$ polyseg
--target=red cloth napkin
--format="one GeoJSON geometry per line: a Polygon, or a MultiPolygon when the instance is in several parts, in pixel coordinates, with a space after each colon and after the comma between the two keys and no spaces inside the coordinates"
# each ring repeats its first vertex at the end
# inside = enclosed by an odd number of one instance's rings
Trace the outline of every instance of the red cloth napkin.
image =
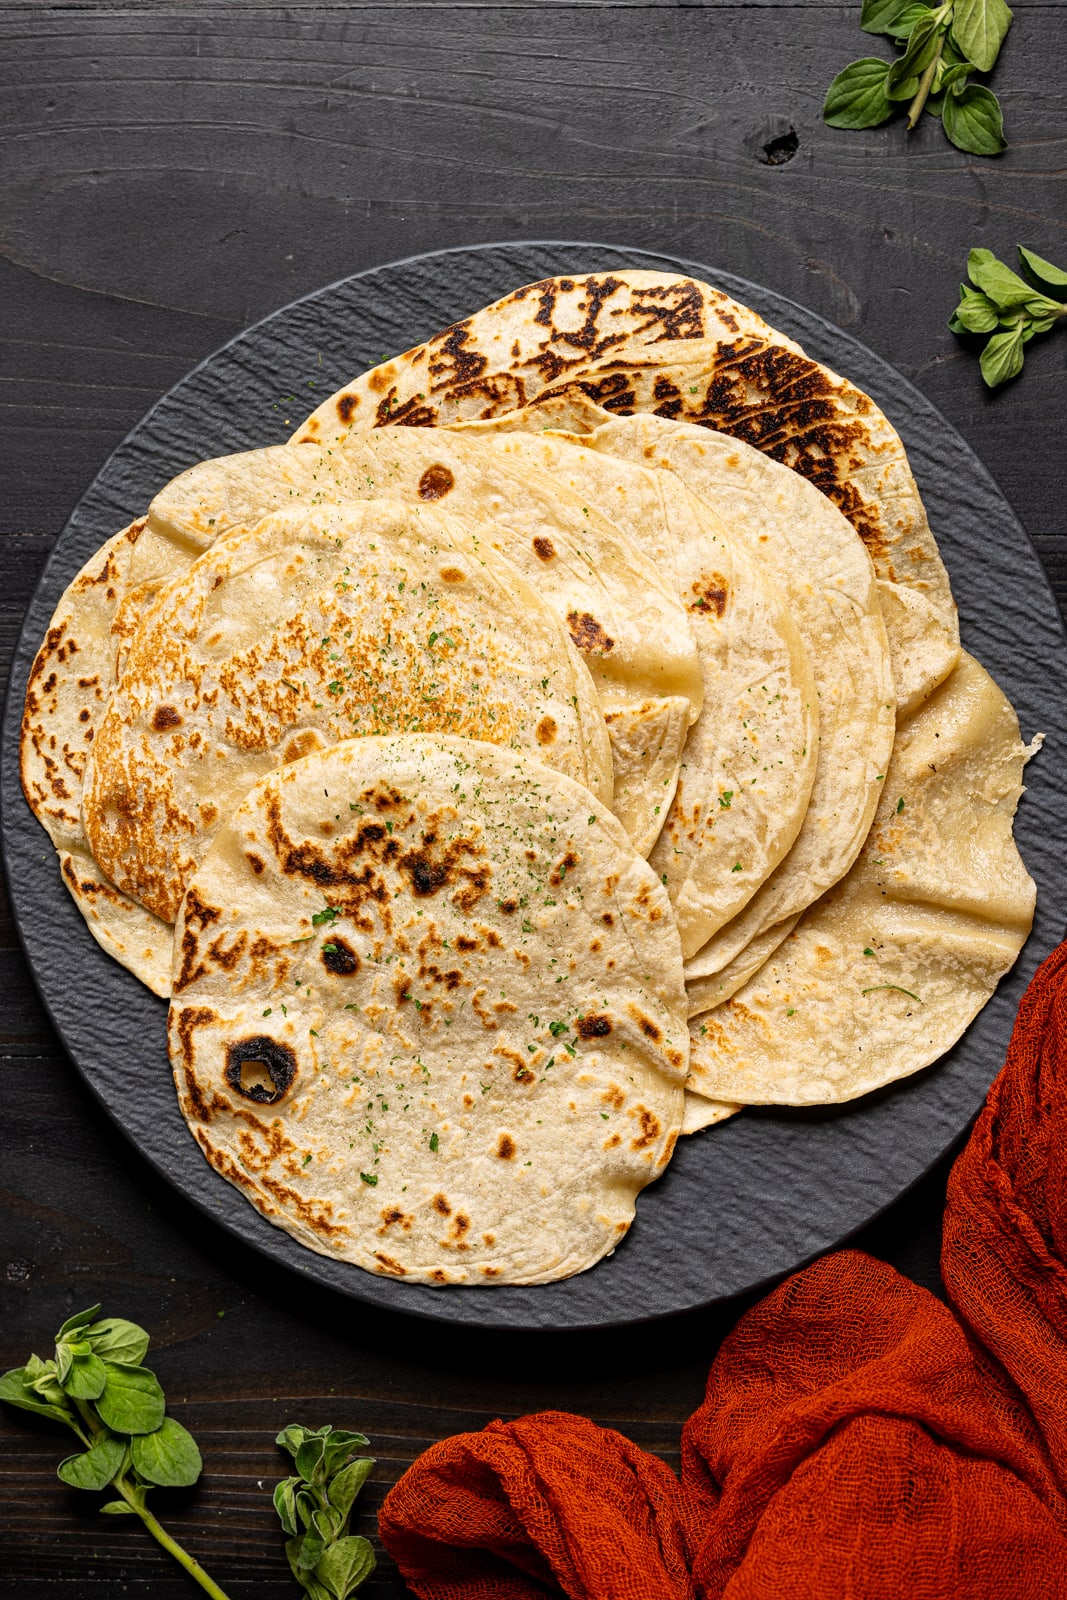
{"type": "Polygon", "coordinates": [[[1067,952],[1065,943],[1041,966],[1023,1000],[1006,1062],[949,1181],[941,1267],[952,1310],[888,1266],[857,1251],[839,1252],[795,1275],[740,1320],[711,1367],[705,1401],[684,1427],[681,1478],[617,1433],[576,1416],[547,1412],[445,1440],[427,1451],[391,1490],[380,1513],[381,1536],[411,1588],[423,1600],[537,1600],[562,1593],[578,1600],[1062,1600],[1067,1588],[1067,952]]]}

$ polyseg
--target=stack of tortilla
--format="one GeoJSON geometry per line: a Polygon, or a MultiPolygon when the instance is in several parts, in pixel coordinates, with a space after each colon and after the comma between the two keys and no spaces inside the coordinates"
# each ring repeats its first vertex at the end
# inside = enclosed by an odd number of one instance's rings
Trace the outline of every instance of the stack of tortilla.
{"type": "Polygon", "coordinates": [[[200,463],[162,487],[145,514],[106,543],[64,594],[30,676],[21,752],[24,792],[58,849],[63,877],[100,945],[170,1003],[170,1055],[182,1109],[207,1158],[267,1216],[312,1248],[398,1278],[429,1283],[536,1283],[582,1271],[612,1250],[634,1217],[636,1195],[668,1162],[677,1139],[749,1105],[844,1101],[927,1066],[953,1044],[1013,963],[1031,926],[1035,892],[1011,836],[1027,755],[1013,710],[981,665],[961,651],[952,593],[899,438],[871,400],[716,289],[683,277],[635,271],[529,285],[360,378],[323,404],[287,444],[200,463]]]}

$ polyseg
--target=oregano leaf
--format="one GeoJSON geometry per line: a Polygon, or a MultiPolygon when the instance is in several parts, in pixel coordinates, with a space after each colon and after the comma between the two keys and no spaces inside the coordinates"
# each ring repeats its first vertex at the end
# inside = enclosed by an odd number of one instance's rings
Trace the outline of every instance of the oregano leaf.
{"type": "Polygon", "coordinates": [[[968,84],[959,93],[948,93],[942,111],[943,126],[951,142],[959,148],[973,154],[986,156],[998,154],[1006,148],[1001,107],[996,96],[984,86],[968,84]]]}
{"type": "Polygon", "coordinates": [[[100,1513],[110,1515],[136,1515],[135,1509],[123,1500],[109,1501],[100,1507],[100,1513]]]}
{"type": "Polygon", "coordinates": [[[995,387],[1017,376],[1022,369],[1024,360],[1023,350],[1022,327],[1015,327],[994,335],[988,342],[980,359],[980,366],[983,378],[989,387],[995,387]]]}
{"type": "Polygon", "coordinates": [[[98,1491],[107,1486],[122,1468],[126,1449],[126,1441],[109,1436],[96,1440],[88,1451],[67,1458],[58,1465],[57,1473],[61,1480],[73,1487],[85,1490],[98,1491]]]}
{"type": "Polygon", "coordinates": [[[86,1331],[86,1340],[95,1354],[113,1361],[131,1365],[141,1365],[148,1350],[150,1339],[146,1331],[134,1323],[120,1318],[108,1318],[96,1323],[86,1331]]]}
{"type": "Polygon", "coordinates": [[[56,1341],[57,1345],[67,1340],[69,1335],[88,1326],[100,1312],[101,1306],[97,1304],[68,1318],[61,1326],[56,1335],[56,1341]]]}
{"type": "Polygon", "coordinates": [[[1067,272],[1055,266],[1050,262],[1019,245],[1017,249],[1021,265],[1031,280],[1043,289],[1050,291],[1067,291],[1067,272]]]}
{"type": "Polygon", "coordinates": [[[904,53],[890,66],[886,83],[886,92],[890,99],[909,98],[908,86],[919,79],[938,53],[943,26],[938,13],[930,12],[927,17],[918,20],[912,30],[904,53]]]}
{"type": "Polygon", "coordinates": [[[67,1374],[62,1380],[63,1389],[73,1398],[81,1400],[97,1400],[103,1392],[105,1386],[107,1374],[104,1363],[90,1351],[74,1355],[67,1374]]]}
{"type": "Polygon", "coordinates": [[[198,1448],[191,1434],[173,1418],[166,1417],[155,1431],[133,1437],[130,1444],[131,1457],[134,1468],[141,1478],[152,1484],[165,1487],[186,1487],[196,1482],[202,1470],[202,1459],[198,1448]]]}
{"type": "Polygon", "coordinates": [[[887,95],[886,86],[889,64],[879,58],[863,58],[852,63],[836,76],[828,89],[823,109],[824,119],[830,126],[853,129],[873,127],[887,120],[894,108],[887,95]]]}
{"type": "Polygon", "coordinates": [[[98,1414],[112,1431],[130,1434],[149,1434],[159,1428],[165,1414],[165,1399],[158,1381],[152,1372],[140,1366],[108,1362],[103,1363],[106,1369],[106,1379],[103,1391],[96,1403],[98,1414]]]}
{"type": "Polygon", "coordinates": [[[980,71],[987,72],[992,69],[1013,19],[1013,13],[1004,0],[955,0],[951,26],[952,37],[962,54],[980,71]]]}
{"type": "Polygon", "coordinates": [[[335,1600],[347,1600],[375,1569],[374,1552],[368,1540],[361,1536],[350,1535],[334,1541],[324,1553],[315,1570],[315,1575],[335,1600]]]}

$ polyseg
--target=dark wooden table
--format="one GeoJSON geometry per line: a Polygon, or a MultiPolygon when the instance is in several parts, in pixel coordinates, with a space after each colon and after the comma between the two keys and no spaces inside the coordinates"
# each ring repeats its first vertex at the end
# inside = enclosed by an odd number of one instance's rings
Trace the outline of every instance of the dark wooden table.
{"type": "MultiPolygon", "coordinates": [[[[859,4],[790,3],[362,4],[15,3],[0,4],[3,369],[0,625],[5,666],[39,570],[70,509],[114,445],[164,389],[236,330],[318,284],[399,256],[452,245],[523,237],[604,239],[714,262],[810,305],[890,359],[929,395],[990,466],[1036,541],[1062,604],[1067,592],[1067,537],[1064,533],[1064,335],[1030,346],[1023,382],[992,398],[946,325],[969,246],[983,244],[1008,257],[1017,241],[1065,263],[1066,6],[1022,0],[994,82],[1004,104],[1010,149],[996,161],[967,157],[949,146],[931,118],[908,140],[900,124],[865,133],[832,132],[819,119],[825,85],[847,60],[884,49],[858,30],[859,4]]],[[[477,1336],[363,1310],[297,1283],[214,1229],[156,1178],[98,1110],[50,1031],[7,916],[0,935],[3,1011],[0,1021],[0,1365],[21,1364],[70,1311],[96,1300],[149,1326],[166,1392],[203,1447],[207,1468],[198,1490],[170,1496],[169,1520],[232,1596],[294,1597],[268,1495],[283,1466],[272,1436],[291,1419],[364,1428],[380,1461],[359,1527],[369,1533],[384,1490],[431,1440],[536,1408],[565,1407],[615,1426],[675,1464],[681,1422],[700,1399],[708,1362],[743,1305],[613,1336],[477,1336]]],[[[53,1475],[65,1442],[46,1424],[0,1415],[0,1594],[31,1600],[145,1596],[166,1600],[200,1593],[130,1520],[104,1519],[53,1475]]],[[[856,1241],[935,1290],[946,1162],[856,1241]]],[[[364,1593],[382,1598],[406,1592],[386,1559],[364,1593]]]]}

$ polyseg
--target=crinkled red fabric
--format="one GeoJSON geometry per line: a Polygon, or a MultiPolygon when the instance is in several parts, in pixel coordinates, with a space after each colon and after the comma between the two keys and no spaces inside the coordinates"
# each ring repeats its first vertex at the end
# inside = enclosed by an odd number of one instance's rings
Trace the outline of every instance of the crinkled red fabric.
{"type": "Polygon", "coordinates": [[[791,1278],[739,1321],[711,1367],[705,1401],[683,1429],[681,1478],[620,1435],[575,1416],[549,1412],[444,1440],[424,1454],[389,1493],[380,1516],[381,1535],[415,1595],[430,1600],[680,1600],[1067,1600],[1067,948],[1065,943],[1041,966],[1023,1000],[1006,1062],[949,1181],[941,1267],[952,1310],[874,1258],[850,1250],[831,1255],[791,1278]]]}

